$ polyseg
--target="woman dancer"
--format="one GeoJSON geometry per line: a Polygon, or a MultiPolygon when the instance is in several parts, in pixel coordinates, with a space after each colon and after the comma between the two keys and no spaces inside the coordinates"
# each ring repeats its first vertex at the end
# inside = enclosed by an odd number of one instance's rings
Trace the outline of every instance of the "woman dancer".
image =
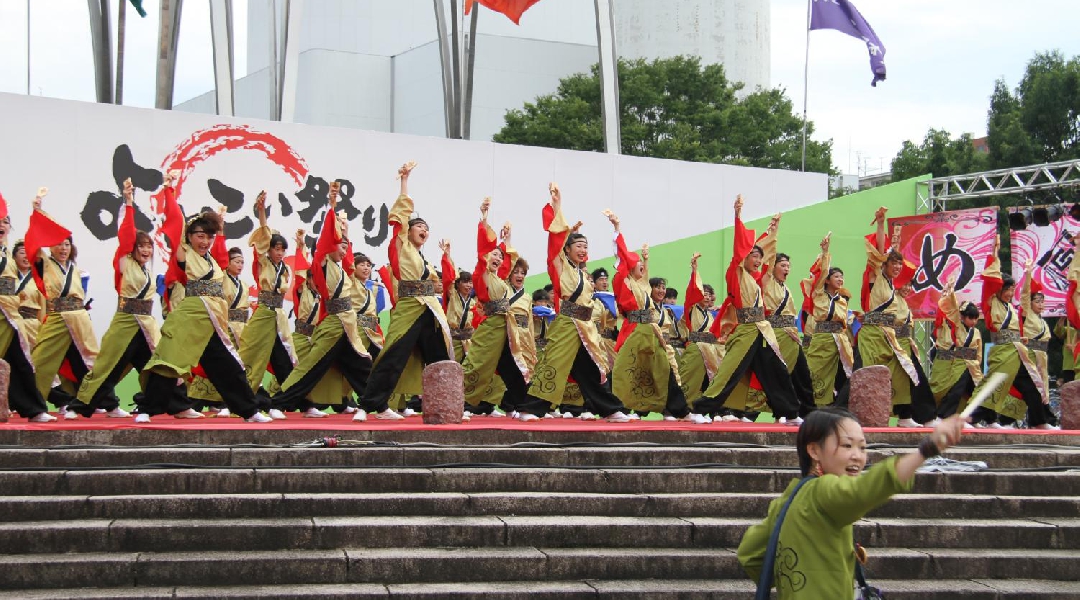
{"type": "Polygon", "coordinates": [[[866,441],[860,425],[850,414],[838,409],[823,409],[811,413],[799,429],[796,442],[803,482],[793,480],[781,496],[770,504],[766,520],[746,530],[738,549],[739,562],[752,580],[758,581],[766,558],[766,550],[781,509],[791,502],[780,530],[774,581],[780,600],[852,598],[857,550],[853,545],[852,524],[871,510],[885,503],[893,494],[910,491],[917,467],[960,441],[963,421],[958,417],[952,417],[937,425],[934,432],[920,443],[918,451],[888,458],[861,474],[866,463],[866,441]],[[797,556],[797,570],[792,569],[797,556]]]}
{"type": "Polygon", "coordinates": [[[18,271],[18,277],[16,281],[16,291],[19,301],[18,313],[21,318],[21,330],[24,330],[31,350],[36,342],[38,332],[47,315],[45,298],[34,282],[33,277],[32,266],[27,256],[24,242],[20,240],[13,246],[13,253],[14,261],[18,271]]]}
{"type": "MultiPolygon", "coordinates": [[[[699,253],[694,253],[691,262],[691,275],[684,298],[684,307],[683,320],[688,330],[688,344],[679,361],[679,369],[683,392],[688,402],[693,403],[707,390],[718,369],[726,351],[723,342],[712,331],[715,319],[711,311],[715,301],[715,292],[711,285],[701,283],[698,267],[699,253]]],[[[711,422],[711,418],[702,415],[702,421],[711,422]]]]}
{"type": "Polygon", "coordinates": [[[955,292],[955,278],[949,278],[938,302],[938,314],[935,320],[935,355],[930,380],[931,387],[937,407],[936,420],[944,419],[958,412],[961,402],[969,398],[976,385],[982,381],[982,337],[977,325],[979,318],[979,308],[972,302],[960,303],[955,292]]]}
{"type": "Polygon", "coordinates": [[[470,348],[474,330],[472,323],[474,303],[474,285],[472,272],[458,270],[450,255],[450,240],[443,239],[438,243],[442,254],[441,264],[443,288],[443,304],[454,349],[454,361],[463,362],[470,348]]]}
{"type": "Polygon", "coordinates": [[[527,421],[541,417],[562,401],[568,378],[572,376],[579,386],[584,399],[586,410],[611,422],[627,422],[632,420],[622,412],[624,408],[620,400],[604,387],[607,377],[604,372],[607,362],[592,316],[591,300],[594,291],[585,268],[589,244],[585,236],[572,230],[563,216],[560,190],[553,182],[549,187],[550,202],[543,208],[543,225],[548,234],[548,270],[554,289],[555,309],[558,314],[547,330],[546,348],[535,369],[526,397],[519,409],[519,419],[527,421]]]}
{"type": "Polygon", "coordinates": [[[393,229],[388,255],[390,266],[391,283],[396,289],[396,302],[390,312],[390,323],[383,348],[376,359],[361,401],[363,411],[376,414],[379,419],[399,419],[404,418],[387,405],[391,395],[397,393],[422,394],[422,369],[424,365],[451,359],[454,351],[450,336],[450,328],[442,306],[436,298],[434,281],[438,279],[436,268],[427,261],[420,250],[429,237],[428,224],[424,219],[412,216],[414,207],[412,198],[408,194],[408,182],[415,163],[409,162],[398,170],[401,186],[400,193],[391,210],[389,219],[393,229]]]}
{"type": "Polygon", "coordinates": [[[830,250],[831,232],[822,239],[820,253],[811,269],[811,278],[801,281],[801,287],[804,297],[803,309],[804,335],[809,335],[809,345],[805,351],[808,366],[812,376],[813,397],[815,406],[820,407],[833,404],[846,388],[852,372],[854,360],[853,350],[846,332],[850,294],[844,287],[844,273],[840,268],[832,266],[830,250]]]}
{"type": "Polygon", "coordinates": [[[118,306],[109,327],[101,340],[101,350],[93,367],[84,378],[75,401],[69,403],[66,418],[89,417],[95,412],[93,406],[100,404],[105,394],[109,394],[128,371],[133,368],[141,373],[157,345],[160,338],[159,326],[152,314],[153,301],[151,288],[153,280],[148,266],[153,256],[153,242],[146,232],[136,230],[133,186],[130,179],[124,182],[123,194],[125,202],[124,213],[118,233],[118,247],[113,259],[114,282],[118,297],[118,306]]]}
{"type": "Polygon", "coordinates": [[[693,412],[701,414],[716,415],[733,411],[756,410],[756,406],[747,406],[748,390],[757,386],[764,392],[766,402],[779,422],[793,424],[798,415],[799,404],[771,324],[765,319],[760,284],[764,251],[755,244],[754,231],[746,228],[741,217],[744,200],[739,195],[734,206],[735,215],[734,248],[733,257],[725,275],[730,297],[724,304],[734,306],[738,323],[728,338],[726,353],[708,389],[693,405],[693,412]]]}
{"type": "Polygon", "coordinates": [[[1050,410],[1048,392],[1050,381],[1048,370],[1048,346],[1051,336],[1049,328],[1042,317],[1045,299],[1041,284],[1033,279],[1034,262],[1029,259],[1025,264],[1024,277],[1020,294],[1023,341],[1028,350],[1029,355],[1044,383],[1043,389],[1042,420],[1053,425],[1057,419],[1050,410]]]}

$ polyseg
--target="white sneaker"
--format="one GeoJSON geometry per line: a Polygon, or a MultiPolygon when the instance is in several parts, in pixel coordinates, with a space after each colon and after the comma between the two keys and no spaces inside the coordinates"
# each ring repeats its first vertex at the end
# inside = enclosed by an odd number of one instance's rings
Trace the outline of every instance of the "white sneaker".
{"type": "Polygon", "coordinates": [[[488,416],[494,418],[502,418],[506,416],[506,413],[502,411],[498,408],[494,408],[488,416]]]}
{"type": "Polygon", "coordinates": [[[407,417],[417,415],[418,413],[417,411],[411,408],[406,408],[402,411],[401,416],[407,417]]]}
{"type": "Polygon", "coordinates": [[[401,420],[406,418],[389,407],[387,409],[381,412],[377,413],[376,418],[382,420],[401,420]]]}
{"type": "Polygon", "coordinates": [[[63,420],[76,420],[80,418],[79,414],[73,411],[68,410],[63,413],[63,420]]]}
{"type": "Polygon", "coordinates": [[[565,419],[572,419],[576,417],[571,413],[572,412],[567,411],[562,413],[561,412],[561,417],[565,419]]]}
{"type": "Polygon", "coordinates": [[[217,411],[215,417],[218,418],[227,418],[231,416],[230,410],[226,408],[222,408],[217,411]]]}
{"type": "Polygon", "coordinates": [[[540,420],[540,417],[537,416],[530,413],[518,413],[515,418],[519,421],[524,422],[530,422],[540,420]]]}
{"type": "Polygon", "coordinates": [[[366,422],[367,418],[367,412],[361,409],[362,410],[357,410],[352,419],[352,422],[366,422]]]}
{"type": "MultiPolygon", "coordinates": [[[[791,419],[784,417],[780,417],[777,421],[780,425],[798,426],[802,424],[803,420],[802,418],[798,417],[791,419]]],[[[744,417],[744,422],[749,422],[749,420],[744,417]]]]}
{"type": "Polygon", "coordinates": [[[250,423],[260,423],[258,424],[270,423],[274,421],[274,419],[261,413],[262,412],[257,412],[250,417],[245,419],[245,422],[250,423]]]}
{"type": "Polygon", "coordinates": [[[580,414],[579,419],[585,421],[592,421],[597,420],[600,418],[588,411],[585,411],[580,414]]]}
{"type": "Polygon", "coordinates": [[[626,423],[632,421],[627,415],[620,411],[612,414],[602,419],[606,422],[613,423],[626,423]]]}
{"type": "Polygon", "coordinates": [[[151,415],[144,413],[140,413],[135,416],[134,422],[138,424],[143,423],[151,423],[151,415]]]}
{"type": "Polygon", "coordinates": [[[107,411],[104,409],[98,408],[94,410],[95,414],[105,414],[107,411]]]}
{"type": "Polygon", "coordinates": [[[205,418],[203,414],[194,410],[190,408],[182,412],[172,415],[175,419],[198,419],[205,418]]]}
{"type": "Polygon", "coordinates": [[[510,418],[515,419],[519,417],[521,415],[520,414],[517,410],[513,411],[509,414],[510,418]]]}
{"type": "Polygon", "coordinates": [[[719,418],[723,422],[737,422],[741,419],[731,414],[726,414],[719,418]]]}
{"type": "Polygon", "coordinates": [[[275,420],[284,420],[288,418],[281,410],[272,408],[268,412],[269,417],[275,420]]]}
{"type": "Polygon", "coordinates": [[[462,418],[462,422],[470,422],[473,415],[472,413],[468,411],[464,411],[463,414],[462,418]]]}
{"type": "Polygon", "coordinates": [[[1054,431],[1061,430],[1062,427],[1044,423],[1039,425],[1033,426],[1032,429],[1045,430],[1052,430],[1054,431]]]}
{"type": "MultiPolygon", "coordinates": [[[[710,421],[704,416],[699,414],[691,413],[685,417],[679,420],[689,422],[695,424],[708,424],[710,421]]],[[[674,420],[676,419],[673,417],[665,417],[665,421],[669,419],[674,420]]]]}
{"type": "Polygon", "coordinates": [[[29,422],[40,423],[54,422],[58,419],[46,412],[43,412],[28,419],[29,422]]]}
{"type": "Polygon", "coordinates": [[[314,407],[309,407],[303,414],[303,418],[323,418],[329,416],[329,415],[325,413],[314,407]]]}
{"type": "MultiPolygon", "coordinates": [[[[663,418],[663,421],[672,422],[680,420],[673,416],[669,415],[665,415],[663,418]]],[[[693,420],[689,418],[689,414],[688,417],[681,419],[682,420],[687,421],[691,421],[693,420]]]]}
{"type": "Polygon", "coordinates": [[[629,420],[633,421],[637,421],[641,420],[641,416],[635,413],[630,413],[626,415],[629,420]]]}
{"type": "Polygon", "coordinates": [[[903,428],[917,428],[923,426],[910,418],[906,418],[904,419],[899,419],[896,426],[903,428]]]}
{"type": "Polygon", "coordinates": [[[352,414],[356,413],[358,409],[355,407],[351,406],[347,406],[342,410],[342,414],[352,414]]]}
{"type": "Polygon", "coordinates": [[[557,417],[558,413],[552,412],[548,412],[541,418],[546,419],[553,419],[557,417]]]}
{"type": "Polygon", "coordinates": [[[110,418],[127,418],[131,416],[128,412],[118,407],[114,409],[106,412],[105,411],[105,415],[110,418]]]}

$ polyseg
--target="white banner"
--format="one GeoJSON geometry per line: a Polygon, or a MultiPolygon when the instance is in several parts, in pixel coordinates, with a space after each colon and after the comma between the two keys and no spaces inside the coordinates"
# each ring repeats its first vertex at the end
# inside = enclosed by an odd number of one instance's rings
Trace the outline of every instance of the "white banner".
{"type": "MultiPolygon", "coordinates": [[[[398,194],[397,167],[409,160],[418,161],[409,186],[418,213],[431,225],[431,241],[425,249],[429,259],[438,264],[437,239],[450,238],[457,267],[471,270],[475,264],[475,232],[482,198],[492,196],[492,226],[511,220],[514,226],[513,245],[542,273],[546,241],[539,222],[549,180],[560,183],[568,221],[584,220],[583,234],[609,240],[610,228],[599,212],[608,207],[619,213],[628,239],[655,245],[731,226],[733,198],[740,193],[747,199],[747,220],[819,202],[827,197],[827,177],[821,174],[672,161],[271,122],[0,94],[0,126],[5,138],[0,165],[0,191],[7,200],[13,224],[11,239],[22,238],[37,187],[51,188],[43,208],[73,232],[80,268],[90,274],[89,296],[94,298],[93,320],[102,334],[116,305],[111,271],[123,179],[131,177],[135,186],[140,230],[158,229],[158,200],[165,170],[180,169],[179,201],[187,214],[224,204],[228,209],[225,226],[231,244],[246,249],[247,236],[257,224],[253,202],[260,189],[268,191],[269,223],[291,242],[296,228],[305,228],[312,240],[326,210],[329,182],[341,180],[343,199],[339,207],[349,217],[354,250],[370,255],[377,265],[385,262],[388,234],[387,211],[398,194]]],[[[158,233],[155,271],[163,273],[165,242],[158,233]]],[[[593,244],[596,258],[608,253],[607,243],[593,244]]]]}

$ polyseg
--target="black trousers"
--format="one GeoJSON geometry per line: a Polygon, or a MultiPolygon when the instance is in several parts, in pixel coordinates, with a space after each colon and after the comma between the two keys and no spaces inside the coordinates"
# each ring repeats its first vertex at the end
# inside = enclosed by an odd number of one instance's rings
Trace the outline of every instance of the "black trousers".
{"type": "Polygon", "coordinates": [[[25,418],[31,418],[47,411],[47,406],[36,386],[34,370],[29,361],[23,352],[16,332],[3,358],[9,365],[11,370],[8,393],[9,408],[25,418]]]}
{"type": "MultiPolygon", "coordinates": [[[[578,385],[584,400],[584,409],[602,417],[606,417],[625,410],[624,404],[612,393],[610,387],[600,383],[601,379],[601,374],[585,347],[580,345],[570,371],[570,375],[578,385]]],[[[545,400],[538,397],[526,394],[525,399],[518,407],[517,411],[542,416],[552,410],[552,405],[545,400]]]]}
{"type": "Polygon", "coordinates": [[[694,410],[700,414],[718,415],[725,411],[724,403],[747,372],[751,372],[756,375],[766,396],[766,401],[775,417],[795,418],[799,412],[800,405],[790,376],[785,365],[772,349],[765,342],[762,334],[758,333],[756,338],[731,377],[717,396],[712,398],[706,397],[699,398],[695,403],[694,410]]]}
{"type": "Polygon", "coordinates": [[[667,397],[665,409],[671,416],[681,419],[685,417],[691,412],[686,400],[685,394],[676,381],[676,376],[673,369],[669,368],[669,377],[667,389],[667,397]]]}
{"type": "MultiPolygon", "coordinates": [[[[50,390],[48,401],[58,407],[67,406],[79,414],[86,416],[92,415],[95,409],[112,410],[119,406],[119,401],[114,392],[115,381],[112,385],[103,385],[88,407],[78,401],[76,397],[58,387],[54,387],[50,390]]],[[[68,347],[65,353],[65,358],[68,362],[72,372],[76,379],[74,385],[78,389],[89,370],[73,341],[68,347]]]]}
{"type": "Polygon", "coordinates": [[[944,396],[937,408],[936,417],[943,419],[958,413],[960,401],[966,396],[971,396],[975,386],[973,379],[969,371],[965,370],[959,378],[944,396]]]}
{"type": "MultiPolygon", "coordinates": [[[[329,351],[311,365],[306,374],[287,390],[283,390],[273,398],[273,407],[282,410],[302,410],[316,406],[305,398],[326,374],[332,366],[337,365],[350,386],[359,393],[363,393],[371,373],[372,359],[356,352],[347,336],[343,334],[329,351]]],[[[307,365],[311,355],[310,353],[303,364],[307,365]]]]}
{"type": "Polygon", "coordinates": [[[290,356],[284,345],[279,337],[275,335],[270,357],[269,364],[273,371],[273,374],[279,385],[283,383],[291,373],[294,367],[290,356]]]}
{"type": "Polygon", "coordinates": [[[909,357],[919,378],[919,384],[911,383],[911,405],[897,405],[894,409],[894,413],[900,418],[911,418],[919,423],[926,423],[932,421],[937,415],[937,405],[934,399],[932,390],[930,386],[929,379],[925,373],[918,355],[912,352],[909,357]]]}
{"type": "MultiPolygon", "coordinates": [[[[796,364],[791,374],[792,384],[799,403],[799,415],[804,417],[816,408],[814,397],[811,374],[804,351],[801,348],[798,354],[796,364]]],[[[838,370],[843,373],[842,365],[838,370]]]]}
{"type": "Polygon", "coordinates": [[[372,368],[360,404],[362,409],[368,412],[381,412],[387,410],[389,399],[414,349],[418,349],[425,365],[451,359],[446,347],[444,337],[431,310],[425,310],[404,335],[394,343],[383,347],[379,363],[372,368]]]}
{"type": "MultiPolygon", "coordinates": [[[[1025,368],[1021,365],[1013,381],[1012,385],[1021,395],[1028,408],[1027,413],[1027,424],[1032,427],[1056,421],[1048,406],[1042,403],[1042,395],[1025,368]]],[[[1001,415],[997,415],[998,422],[1004,425],[1015,423],[1015,419],[1001,415]]],[[[997,414],[988,409],[982,414],[988,416],[997,414]]]]}
{"type": "MultiPolygon", "coordinates": [[[[228,350],[218,336],[214,333],[210,338],[199,360],[199,364],[222,397],[230,411],[246,419],[258,412],[259,407],[256,397],[249,384],[244,369],[228,350]]],[[[177,393],[176,379],[151,371],[146,384],[146,404],[140,405],[139,412],[151,415],[180,413],[192,407],[192,400],[177,393]]]]}
{"type": "Polygon", "coordinates": [[[111,403],[115,395],[114,391],[117,384],[123,376],[129,365],[138,371],[142,371],[152,354],[144,334],[140,331],[133,335],[120,359],[104,380],[88,406],[75,398],[68,404],[68,409],[87,417],[93,414],[95,407],[111,403]]]}

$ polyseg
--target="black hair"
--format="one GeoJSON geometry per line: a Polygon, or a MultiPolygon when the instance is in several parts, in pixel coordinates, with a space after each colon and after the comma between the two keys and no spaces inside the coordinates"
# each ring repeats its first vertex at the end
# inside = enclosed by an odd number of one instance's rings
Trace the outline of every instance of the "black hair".
{"type": "Polygon", "coordinates": [[[373,262],[365,253],[357,252],[353,254],[354,265],[358,265],[365,262],[373,266],[373,262]]]}
{"type": "Polygon", "coordinates": [[[972,302],[968,302],[961,308],[960,313],[961,317],[964,317],[974,319],[979,319],[979,310],[977,306],[972,302]]]}
{"type": "Polygon", "coordinates": [[[778,253],[773,264],[777,264],[785,260],[789,262],[791,260],[789,255],[785,253],[778,253]]]}
{"type": "Polygon", "coordinates": [[[204,211],[198,215],[188,223],[185,232],[185,238],[189,237],[193,232],[194,229],[200,229],[204,232],[211,235],[217,235],[223,230],[223,222],[221,217],[218,213],[210,211],[204,211]]]}
{"type": "Polygon", "coordinates": [[[134,243],[131,249],[130,254],[134,255],[135,251],[141,246],[145,244],[153,245],[152,239],[148,233],[141,230],[137,230],[134,243]]]}
{"type": "Polygon", "coordinates": [[[273,233],[271,237],[269,246],[271,249],[278,245],[281,245],[283,250],[288,250],[289,246],[288,242],[285,237],[277,233],[273,233]]]}
{"type": "Polygon", "coordinates": [[[1008,274],[1002,274],[1001,278],[1002,282],[1002,289],[1010,287],[1015,287],[1016,283],[1012,276],[1008,274]]]}
{"type": "Polygon", "coordinates": [[[807,416],[797,432],[796,445],[802,477],[809,475],[813,465],[813,460],[810,456],[807,448],[811,444],[816,443],[820,444],[832,435],[839,435],[841,422],[849,418],[858,424],[858,419],[848,412],[837,408],[821,408],[812,412],[807,416]]]}
{"type": "Polygon", "coordinates": [[[608,272],[605,268],[601,267],[592,271],[591,276],[594,281],[602,277],[610,277],[608,272]]]}
{"type": "Polygon", "coordinates": [[[1041,292],[1038,292],[1031,294],[1031,299],[1032,301],[1039,300],[1045,300],[1045,294],[1041,292]]]}
{"type": "Polygon", "coordinates": [[[712,285],[708,284],[704,284],[702,287],[704,292],[708,294],[715,294],[715,290],[712,285]]]}
{"type": "Polygon", "coordinates": [[[532,295],[532,300],[534,303],[544,301],[550,299],[551,293],[547,290],[542,288],[534,291],[532,295]]]}
{"type": "Polygon", "coordinates": [[[839,273],[843,276],[844,273],[842,269],[838,267],[830,267],[830,268],[827,274],[826,279],[831,278],[834,274],[839,273]]]}
{"type": "Polygon", "coordinates": [[[548,292],[550,293],[554,291],[554,285],[550,283],[545,285],[543,289],[548,292]]]}
{"type": "Polygon", "coordinates": [[[587,237],[583,234],[575,232],[569,234],[564,244],[564,252],[571,246],[578,241],[585,241],[587,244],[587,237]]]}
{"type": "Polygon", "coordinates": [[[228,256],[230,260],[236,256],[243,256],[243,251],[238,247],[233,247],[228,249],[228,256]]]}
{"type": "Polygon", "coordinates": [[[461,283],[471,283],[473,278],[471,272],[464,270],[460,270],[458,276],[454,282],[454,285],[457,285],[461,283]]]}
{"type": "Polygon", "coordinates": [[[750,253],[751,255],[754,251],[755,252],[759,253],[759,255],[764,256],[764,252],[762,248],[758,245],[755,244],[752,248],[750,253]]]}
{"type": "Polygon", "coordinates": [[[649,279],[649,283],[650,287],[655,288],[661,285],[665,285],[666,287],[667,282],[665,278],[658,277],[654,277],[649,279]]]}
{"type": "Polygon", "coordinates": [[[19,249],[24,248],[25,248],[25,244],[24,242],[20,240],[20,241],[16,242],[12,249],[11,255],[14,257],[14,255],[18,253],[19,249]]]}
{"type": "Polygon", "coordinates": [[[903,262],[904,258],[902,254],[895,250],[890,250],[887,256],[886,262],[903,262]]]}
{"type": "Polygon", "coordinates": [[[665,295],[665,300],[670,299],[674,300],[678,298],[678,290],[672,287],[673,288],[666,288],[665,295]]]}
{"type": "Polygon", "coordinates": [[[418,217],[414,217],[416,218],[411,218],[408,222],[408,227],[410,228],[415,225],[423,223],[421,224],[428,225],[425,219],[418,217]]]}

